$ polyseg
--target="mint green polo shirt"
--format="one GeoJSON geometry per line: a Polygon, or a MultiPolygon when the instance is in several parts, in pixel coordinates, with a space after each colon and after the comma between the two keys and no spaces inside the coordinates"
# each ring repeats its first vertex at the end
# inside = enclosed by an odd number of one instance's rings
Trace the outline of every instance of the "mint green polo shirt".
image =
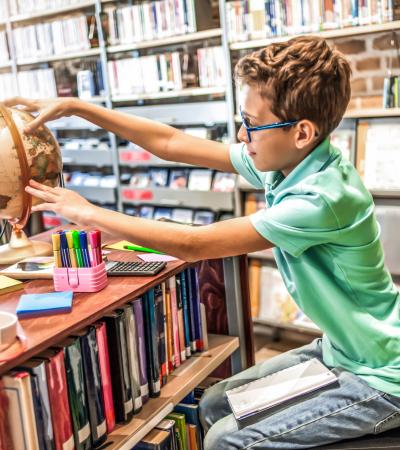
{"type": "Polygon", "coordinates": [[[254,187],[265,190],[267,208],[250,215],[251,222],[259,233],[274,245],[274,254],[278,268],[289,292],[302,311],[323,330],[322,346],[324,363],[329,367],[341,367],[361,377],[373,388],[400,397],[400,296],[384,263],[383,251],[380,242],[380,229],[375,217],[373,200],[352,164],[326,139],[317,147],[285,178],[281,172],[261,172],[256,169],[243,144],[231,145],[230,155],[233,166],[254,187]]]}

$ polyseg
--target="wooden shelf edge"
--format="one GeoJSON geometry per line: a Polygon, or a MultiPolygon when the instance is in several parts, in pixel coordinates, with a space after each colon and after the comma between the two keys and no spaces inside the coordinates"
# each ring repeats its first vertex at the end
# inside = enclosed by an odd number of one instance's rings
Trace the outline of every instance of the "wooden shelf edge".
{"type": "Polygon", "coordinates": [[[129,450],[135,445],[161,420],[172,410],[175,405],[191,391],[239,347],[239,338],[230,336],[209,334],[209,349],[204,352],[196,354],[185,362],[170,375],[168,382],[161,390],[161,397],[154,399],[150,399],[141,412],[137,415],[127,424],[118,427],[110,434],[106,443],[108,450],[129,450]]]}
{"type": "MultiPolygon", "coordinates": [[[[274,328],[283,329],[287,330],[294,331],[315,336],[321,336],[322,331],[311,327],[298,325],[290,323],[282,323],[276,322],[269,320],[253,318],[253,322],[254,326],[274,328]]],[[[255,333],[257,330],[255,327],[255,333]]]]}
{"type": "Polygon", "coordinates": [[[155,100],[159,99],[179,97],[184,96],[193,96],[210,95],[219,94],[221,95],[226,93],[226,87],[215,86],[217,87],[210,87],[204,88],[200,87],[183,89],[178,91],[171,91],[159,92],[144,94],[129,95],[123,96],[112,96],[112,101],[115,103],[136,101],[143,100],[155,100]]]}
{"type": "Polygon", "coordinates": [[[364,25],[345,28],[338,28],[329,30],[317,31],[311,31],[306,33],[280,36],[236,42],[230,44],[230,50],[238,50],[255,48],[265,46],[275,42],[283,42],[296,37],[307,35],[312,35],[321,37],[327,39],[335,39],[344,37],[361,35],[382,32],[399,29],[400,27],[400,20],[376,24],[364,25]]]}
{"type": "Polygon", "coordinates": [[[57,55],[53,55],[41,58],[35,59],[21,59],[16,61],[17,66],[33,65],[62,60],[71,59],[75,59],[80,58],[100,55],[100,48],[93,48],[91,49],[74,52],[57,55]]]}

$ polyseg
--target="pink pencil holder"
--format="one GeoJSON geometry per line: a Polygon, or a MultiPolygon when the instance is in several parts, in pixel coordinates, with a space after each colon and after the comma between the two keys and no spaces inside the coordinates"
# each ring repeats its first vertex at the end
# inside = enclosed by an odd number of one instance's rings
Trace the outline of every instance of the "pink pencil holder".
{"type": "Polygon", "coordinates": [[[97,292],[104,288],[108,283],[106,268],[104,262],[96,266],[87,268],[54,268],[54,273],[53,275],[55,291],[63,291],[84,292],[97,292]]]}

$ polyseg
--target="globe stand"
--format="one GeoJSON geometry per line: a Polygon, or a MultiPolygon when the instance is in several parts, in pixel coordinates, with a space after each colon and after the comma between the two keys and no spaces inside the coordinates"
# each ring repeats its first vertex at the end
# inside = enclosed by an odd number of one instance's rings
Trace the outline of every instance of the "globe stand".
{"type": "Polygon", "coordinates": [[[10,265],[22,260],[22,259],[39,256],[48,256],[52,255],[52,245],[46,242],[30,240],[22,230],[16,229],[14,227],[9,243],[4,245],[0,246],[0,265],[10,265]]]}

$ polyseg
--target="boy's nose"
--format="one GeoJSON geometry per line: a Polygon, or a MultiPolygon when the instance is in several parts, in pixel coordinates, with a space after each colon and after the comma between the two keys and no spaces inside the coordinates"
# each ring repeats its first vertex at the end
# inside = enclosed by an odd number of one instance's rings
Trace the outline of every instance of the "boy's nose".
{"type": "Polygon", "coordinates": [[[248,135],[246,130],[244,126],[242,124],[237,134],[238,141],[241,142],[248,144],[249,142],[248,135]]]}

